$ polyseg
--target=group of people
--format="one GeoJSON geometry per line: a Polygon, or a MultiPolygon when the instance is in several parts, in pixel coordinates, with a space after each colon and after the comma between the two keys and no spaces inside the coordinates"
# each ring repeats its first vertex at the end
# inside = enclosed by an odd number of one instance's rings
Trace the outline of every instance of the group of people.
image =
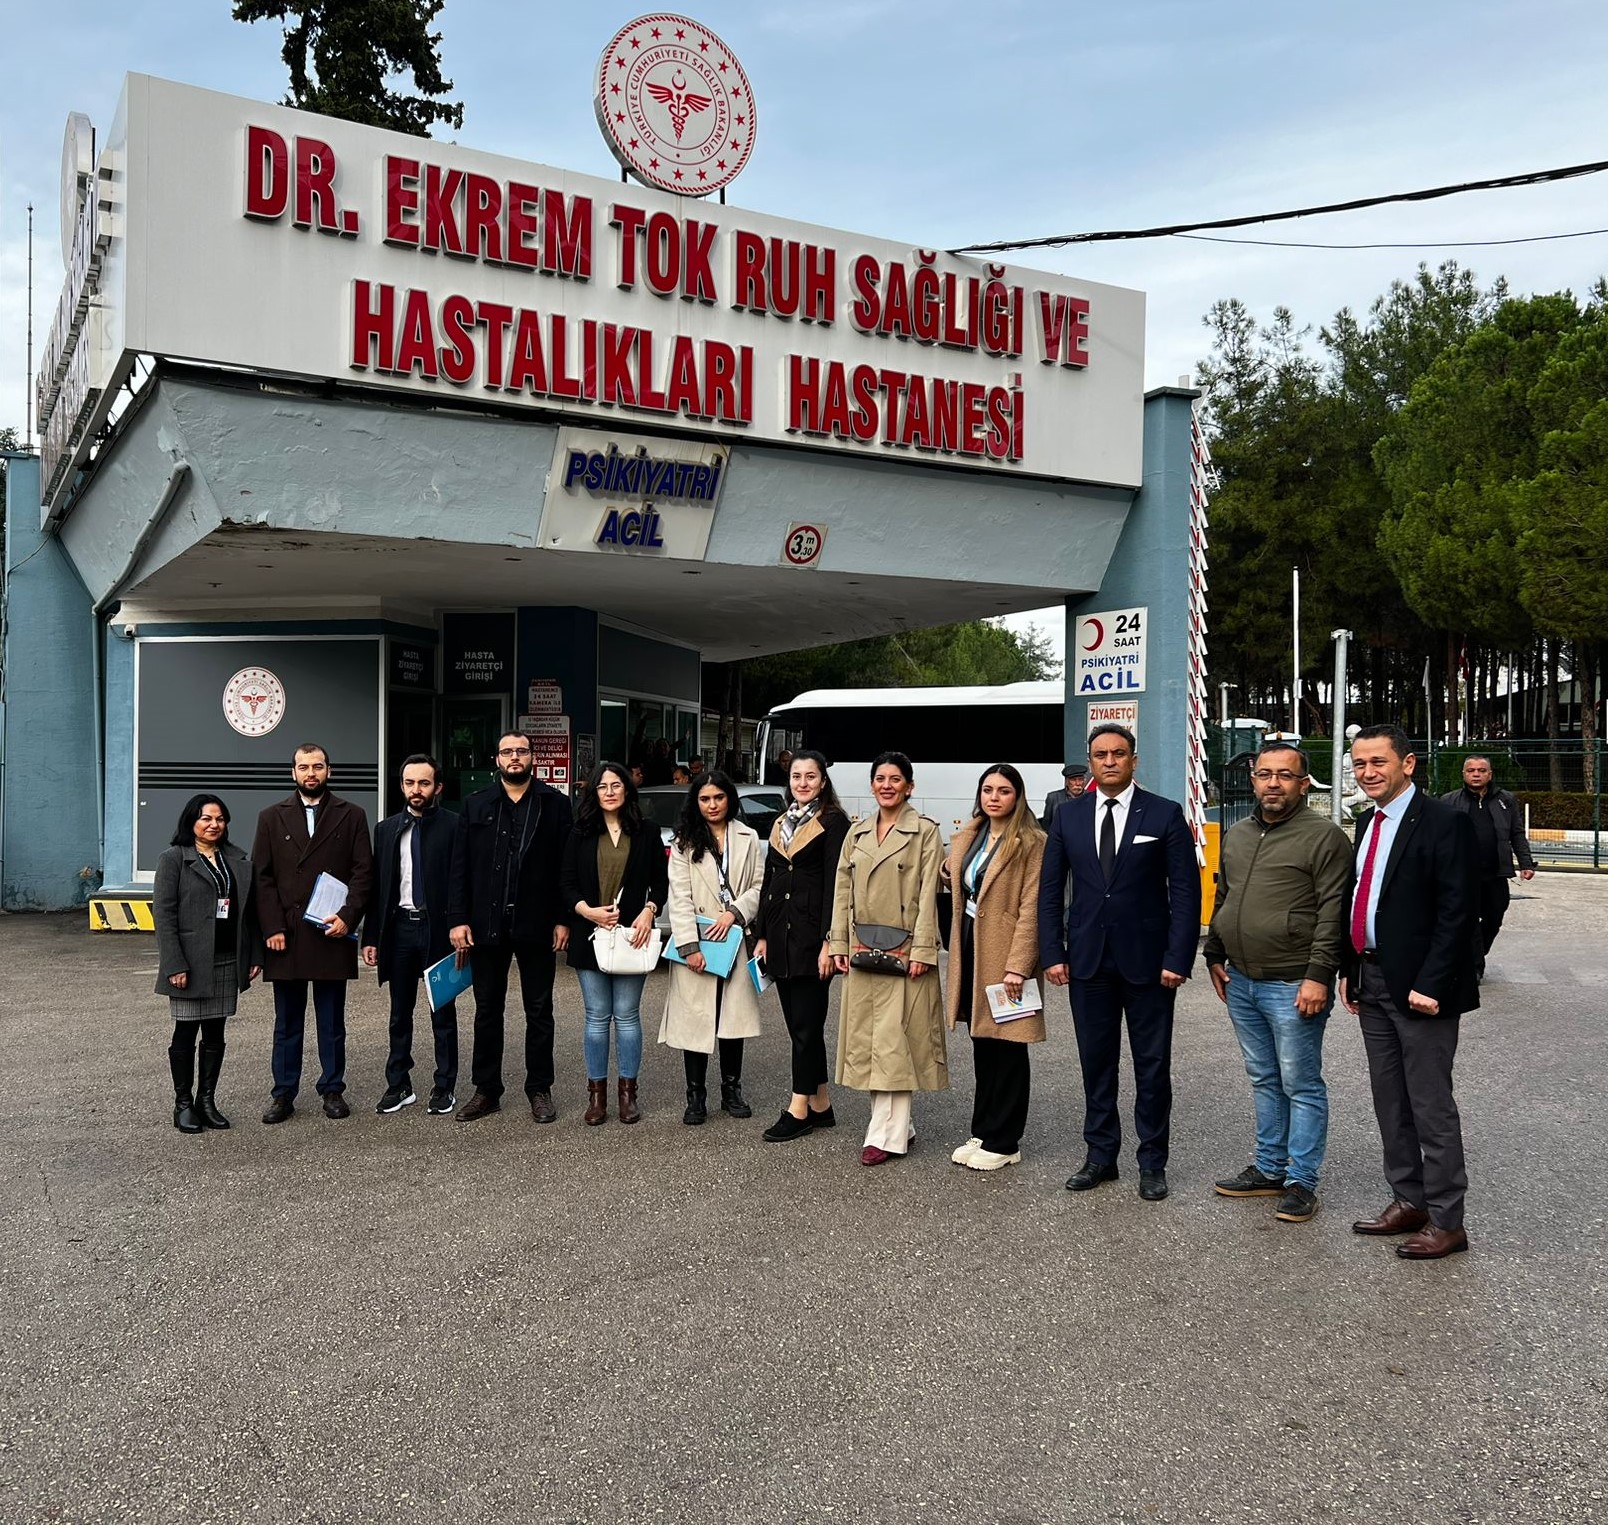
{"type": "MultiPolygon", "coordinates": [[[[554,1122],[553,989],[559,952],[577,972],[585,1012],[586,1124],[608,1120],[611,1038],[621,1124],[640,1119],[641,999],[664,913],[673,959],[658,1041],[683,1052],[687,1126],[707,1121],[710,1055],[718,1055],[722,1111],[751,1117],[742,1086],[744,1042],[760,1033],[761,995],[774,984],[791,1042],[791,1096],[763,1138],[780,1143],[835,1125],[829,1081],[871,1093],[861,1163],[874,1167],[907,1153],[915,1137],[914,1094],[948,1088],[947,1032],[968,1029],[976,1078],[970,1133],[951,1158],[978,1172],[1019,1163],[1030,1100],[1030,1047],[1046,1037],[1047,986],[1068,987],[1085,1097],[1085,1160],[1066,1185],[1079,1193],[1118,1179],[1123,1135],[1116,1094],[1124,1026],[1134,1073],[1139,1197],[1156,1202],[1168,1196],[1173,1012],[1196,957],[1202,897],[1194,842],[1179,804],[1139,788],[1134,734],[1108,724],[1090,732],[1087,764],[1068,764],[1065,788],[1035,814],[1018,769],[1002,761],[980,776],[972,813],[947,844],[911,803],[916,771],[904,753],[883,752],[870,770],[875,812],[851,822],[838,802],[823,755],[802,750],[787,759],[788,805],[764,843],[739,819],[737,786],[719,769],[692,778],[669,852],[639,806],[633,770],[604,761],[572,802],[532,776],[530,742],[516,731],[499,738],[495,780],[454,814],[439,808],[440,768],[424,754],[403,763],[404,808],[369,832],[361,809],[329,792],[329,756],[316,744],[295,749],[292,795],[262,812],[249,857],[228,840],[228,807],[210,794],[189,801],[155,879],[161,991],[171,999],[175,1125],[186,1133],[229,1126],[215,1104],[227,1019],[258,972],[274,987],[273,1091],[264,1123],[293,1115],[310,987],[321,1063],[317,1088],[327,1117],[346,1117],[344,994],[361,958],[391,990],[384,1114],[413,1104],[413,1018],[424,971],[440,961],[469,962],[474,1000],[473,1095],[457,1115],[468,1122],[500,1109],[508,974],[517,962],[525,1017],[525,1092],[536,1123],[554,1122]],[[308,919],[320,873],[344,886],[344,904],[308,919]],[[832,979],[842,978],[835,1064],[828,1068],[825,1032],[832,979]]],[[[1394,725],[1358,731],[1350,758],[1369,801],[1354,842],[1307,806],[1307,754],[1287,740],[1267,742],[1252,765],[1256,811],[1227,832],[1204,964],[1231,1020],[1252,1086],[1256,1127],[1253,1162],[1215,1185],[1224,1197],[1276,1196],[1279,1220],[1304,1223],[1316,1213],[1328,1118],[1321,1041],[1336,995],[1361,1021],[1392,1202],[1357,1233],[1404,1236],[1398,1255],[1432,1259],[1467,1248],[1461,1216],[1466,1179],[1452,1074],[1460,1014],[1477,1006],[1482,959],[1499,926],[1515,858],[1527,878],[1534,867],[1512,797],[1492,787],[1489,759],[1469,758],[1463,791],[1432,800],[1414,786],[1415,754],[1394,725]]],[[[435,1064],[429,1111],[456,1108],[458,1016],[450,1001],[432,1010],[435,1064]]]]}

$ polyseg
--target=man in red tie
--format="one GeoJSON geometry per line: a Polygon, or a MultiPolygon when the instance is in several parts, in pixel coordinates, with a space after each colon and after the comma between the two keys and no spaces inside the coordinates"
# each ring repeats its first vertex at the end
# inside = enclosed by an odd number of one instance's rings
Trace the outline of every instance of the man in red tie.
{"type": "Polygon", "coordinates": [[[1392,1202],[1375,1218],[1353,1223],[1355,1233],[1380,1236],[1409,1235],[1395,1250],[1404,1259],[1434,1259],[1468,1249],[1463,1213],[1466,1178],[1460,1120],[1451,1082],[1461,1014],[1479,1005],[1476,959],[1478,880],[1474,834],[1466,817],[1415,788],[1416,757],[1404,732],[1395,725],[1365,727],[1354,737],[1351,752],[1357,784],[1374,804],[1358,818],[1356,880],[1340,983],[1341,1000],[1360,1020],[1392,1202]]]}

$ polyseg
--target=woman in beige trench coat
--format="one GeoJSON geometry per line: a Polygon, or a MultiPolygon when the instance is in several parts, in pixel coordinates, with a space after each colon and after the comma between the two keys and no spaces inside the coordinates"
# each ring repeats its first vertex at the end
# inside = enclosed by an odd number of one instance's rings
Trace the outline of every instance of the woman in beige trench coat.
{"type": "Polygon", "coordinates": [[[970,1137],[953,1153],[953,1161],[977,1170],[996,1170],[1021,1161],[1020,1140],[1026,1121],[1030,1090],[1029,1045],[1045,1039],[1044,1011],[996,1022],[985,989],[1002,984],[1006,995],[1015,1002],[1038,965],[1037,907],[1041,870],[1046,838],[1027,803],[1022,775],[1012,765],[1000,762],[980,777],[972,819],[953,836],[943,874],[954,894],[947,974],[947,1024],[967,1023],[973,1041],[975,1095],[970,1137]]]}
{"type": "Polygon", "coordinates": [[[868,1167],[905,1153],[915,1136],[911,1118],[913,1092],[949,1088],[937,963],[939,948],[936,902],[942,853],[938,827],[908,804],[914,785],[911,761],[899,752],[884,752],[872,764],[871,791],[878,804],[877,814],[851,827],[838,865],[830,950],[845,980],[840,1009],[836,1081],[872,1094],[872,1115],[861,1158],[868,1167]],[[855,927],[869,924],[904,930],[909,936],[893,952],[909,966],[903,975],[853,968],[850,956],[862,947],[855,927]]]}
{"type": "Polygon", "coordinates": [[[722,978],[707,972],[699,944],[699,917],[712,921],[703,938],[717,941],[733,927],[748,928],[757,913],[764,868],[764,850],[756,833],[737,819],[739,795],[728,775],[717,770],[702,774],[688,791],[668,864],[670,941],[688,962],[671,964],[667,999],[658,1042],[683,1050],[688,1099],[682,1121],[691,1127],[707,1121],[707,1058],[719,1045],[723,1110],[735,1118],[753,1115],[741,1092],[743,1039],[760,1035],[758,998],[748,973],[746,948],[740,949],[730,975],[722,978]]]}

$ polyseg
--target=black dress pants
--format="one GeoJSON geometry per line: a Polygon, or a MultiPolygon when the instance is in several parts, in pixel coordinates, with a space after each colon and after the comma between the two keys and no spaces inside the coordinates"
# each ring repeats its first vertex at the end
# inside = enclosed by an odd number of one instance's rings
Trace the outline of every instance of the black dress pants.
{"type": "MultiPolygon", "coordinates": [[[[399,1088],[408,1082],[413,1066],[412,1046],[415,1012],[420,983],[430,963],[430,925],[425,917],[413,918],[399,911],[391,926],[389,1045],[386,1073],[387,1089],[399,1088]]],[[[455,1001],[431,1012],[435,1059],[434,1086],[449,1093],[455,1089],[458,1070],[458,1028],[455,1001]]]]}
{"type": "Polygon", "coordinates": [[[1480,940],[1480,963],[1483,968],[1484,958],[1489,952],[1500,930],[1510,904],[1511,895],[1509,882],[1506,877],[1491,876],[1481,880],[1479,890],[1478,918],[1480,940]]]}
{"type": "Polygon", "coordinates": [[[537,940],[507,940],[474,946],[471,956],[475,1004],[472,1080],[476,1090],[494,1099],[503,1095],[502,1066],[504,1043],[504,1016],[510,966],[517,959],[525,1018],[525,1094],[549,1091],[553,1083],[554,1022],[553,993],[557,957],[549,935],[537,940]]]}
{"type": "MultiPolygon", "coordinates": [[[[1017,1153],[1027,1118],[1031,1085],[1029,1046],[1025,1042],[972,1035],[975,1091],[970,1133],[989,1151],[1007,1155],[1017,1153]]],[[[961,990],[970,993],[975,985],[973,926],[970,917],[963,917],[961,931],[961,990]]],[[[970,997],[963,994],[961,1018],[971,1025],[965,1003],[970,997]]]]}
{"type": "Polygon", "coordinates": [[[812,976],[778,978],[775,982],[791,1041],[792,1093],[811,1097],[829,1080],[824,1034],[828,1011],[831,981],[812,976]]]}
{"type": "Polygon", "coordinates": [[[1170,1065],[1176,992],[1159,983],[1134,984],[1123,978],[1108,954],[1094,979],[1071,979],[1070,995],[1086,1101],[1084,1136],[1088,1157],[1095,1164],[1116,1163],[1121,1151],[1121,1125],[1117,1102],[1122,1028],[1126,1024],[1135,1077],[1134,1125],[1138,1140],[1137,1159],[1141,1172],[1165,1171],[1169,1155],[1172,1093],[1170,1065]]]}
{"type": "MultiPolygon", "coordinates": [[[[739,1080],[742,1074],[744,1047],[744,1039],[719,1038],[718,1047],[722,1079],[739,1080]]],[[[683,1054],[686,1085],[702,1087],[706,1086],[709,1055],[700,1051],[685,1050],[683,1054]]]]}

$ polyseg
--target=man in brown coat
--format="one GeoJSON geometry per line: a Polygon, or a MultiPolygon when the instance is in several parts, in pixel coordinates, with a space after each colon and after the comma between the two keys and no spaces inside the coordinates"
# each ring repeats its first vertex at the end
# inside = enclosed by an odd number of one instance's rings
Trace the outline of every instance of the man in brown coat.
{"type": "Polygon", "coordinates": [[[327,1118],[346,1118],[351,1110],[345,1100],[345,983],[357,978],[356,928],[370,895],[372,859],[367,818],[360,807],[329,792],[329,756],[321,745],[309,743],[296,748],[293,758],[294,794],[260,812],[252,855],[256,874],[258,911],[267,949],[265,974],[274,991],[273,1093],[263,1123],[275,1124],[291,1117],[300,1081],[308,982],[312,986],[321,1073],[317,1086],[327,1118]],[[346,884],[345,903],[319,925],[303,919],[321,872],[346,884]]]}

